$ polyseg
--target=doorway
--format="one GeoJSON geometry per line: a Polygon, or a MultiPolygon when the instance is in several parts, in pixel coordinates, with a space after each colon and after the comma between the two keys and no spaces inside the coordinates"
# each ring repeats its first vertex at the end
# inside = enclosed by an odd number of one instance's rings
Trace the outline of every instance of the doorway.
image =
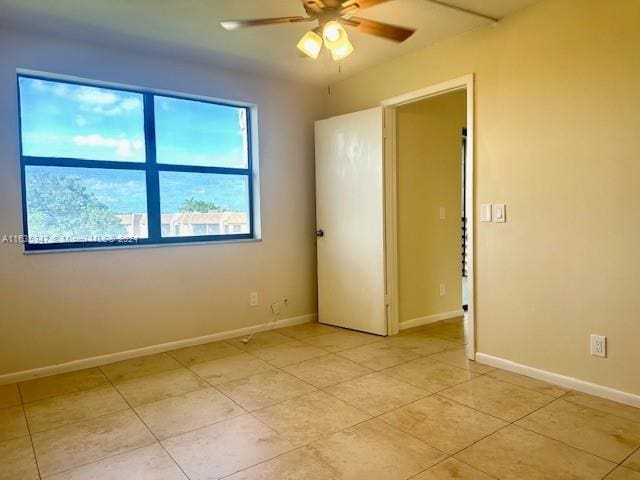
{"type": "Polygon", "coordinates": [[[439,322],[460,322],[465,337],[467,358],[475,358],[475,336],[473,287],[473,76],[469,75],[384,101],[385,145],[385,217],[386,281],[388,317],[388,334],[393,335],[403,329],[439,322]]]}

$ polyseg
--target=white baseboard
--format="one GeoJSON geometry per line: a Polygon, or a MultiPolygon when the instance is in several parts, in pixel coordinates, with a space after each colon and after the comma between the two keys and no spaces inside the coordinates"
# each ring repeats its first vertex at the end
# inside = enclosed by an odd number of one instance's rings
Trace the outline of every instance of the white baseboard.
{"type": "Polygon", "coordinates": [[[272,323],[268,323],[186,339],[149,346],[136,349],[96,356],[29,370],[0,375],[0,385],[24,381],[37,378],[89,368],[129,359],[173,350],[247,335],[266,329],[271,329],[297,325],[310,322],[317,321],[317,313],[301,316],[282,319],[272,323]]]}
{"type": "Polygon", "coordinates": [[[539,369],[514,362],[509,360],[478,352],[476,355],[476,361],[491,366],[527,376],[563,387],[621,403],[635,407],[640,408],[640,395],[633,394],[614,389],[560,374],[539,369]]]}
{"type": "Polygon", "coordinates": [[[399,326],[400,330],[421,326],[447,319],[453,318],[464,315],[464,310],[460,309],[455,311],[445,312],[438,314],[431,315],[427,316],[419,317],[401,322],[399,326]]]}

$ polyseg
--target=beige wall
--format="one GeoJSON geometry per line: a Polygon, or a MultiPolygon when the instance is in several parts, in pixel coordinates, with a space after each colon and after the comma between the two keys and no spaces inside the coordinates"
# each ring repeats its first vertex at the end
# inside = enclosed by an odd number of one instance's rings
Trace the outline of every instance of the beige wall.
{"type": "Polygon", "coordinates": [[[466,125],[466,91],[458,91],[399,107],[396,111],[398,196],[398,242],[399,306],[400,322],[443,313],[461,310],[461,221],[462,201],[461,131],[466,125]],[[446,284],[446,294],[441,296],[439,290],[440,283],[446,284]],[[440,207],[445,207],[445,220],[440,219],[440,207]]]}
{"type": "Polygon", "coordinates": [[[290,306],[283,310],[282,318],[316,313],[316,302],[313,121],[323,116],[318,90],[277,80],[227,72],[218,69],[127,52],[102,49],[85,44],[0,30],[0,225],[2,233],[22,233],[16,87],[16,68],[24,68],[165,90],[250,102],[258,105],[263,240],[258,243],[215,244],[32,255],[24,255],[20,246],[0,244],[0,374],[219,332],[262,323],[270,319],[269,303],[287,297],[290,306]],[[259,291],[261,306],[248,308],[248,292],[259,291]]]}
{"type": "Polygon", "coordinates": [[[640,27],[640,3],[636,0],[547,0],[539,3],[491,27],[482,28],[368,70],[332,86],[331,109],[333,114],[367,108],[384,99],[472,72],[476,73],[476,202],[507,203],[507,224],[476,224],[476,291],[478,351],[640,395],[640,309],[637,301],[640,276],[640,168],[637,141],[640,136],[640,27]],[[609,358],[599,360],[589,355],[589,333],[607,335],[609,358]]]}

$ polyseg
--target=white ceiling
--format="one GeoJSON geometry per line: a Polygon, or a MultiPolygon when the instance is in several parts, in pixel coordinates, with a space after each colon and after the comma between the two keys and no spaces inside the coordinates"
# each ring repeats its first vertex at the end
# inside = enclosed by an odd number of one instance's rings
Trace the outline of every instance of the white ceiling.
{"type": "MultiPolygon", "coordinates": [[[[301,56],[295,46],[298,40],[313,24],[305,23],[267,26],[228,32],[218,25],[219,20],[304,15],[301,0],[0,0],[0,24],[16,25],[80,40],[154,53],[163,53],[191,60],[209,62],[223,67],[295,79],[314,84],[326,84],[393,57],[405,54],[448,37],[491,23],[485,19],[454,10],[423,0],[394,0],[357,13],[362,17],[418,29],[412,37],[400,44],[348,30],[356,51],[338,66],[325,54],[315,61],[301,56]]],[[[537,0],[446,0],[452,4],[478,11],[500,19],[537,0]]]]}

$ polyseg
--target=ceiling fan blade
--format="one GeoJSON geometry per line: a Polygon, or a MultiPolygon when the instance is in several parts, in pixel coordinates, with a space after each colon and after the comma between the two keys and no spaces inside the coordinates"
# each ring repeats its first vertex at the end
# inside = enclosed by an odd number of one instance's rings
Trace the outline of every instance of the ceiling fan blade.
{"type": "Polygon", "coordinates": [[[390,0],[346,0],[342,2],[340,14],[342,15],[357,10],[363,10],[374,6],[380,4],[388,2],[390,0]]]}
{"type": "Polygon", "coordinates": [[[240,28],[259,26],[306,21],[311,20],[301,16],[292,16],[288,17],[283,17],[267,18],[247,20],[228,20],[220,22],[221,26],[227,30],[236,30],[240,28]]]}
{"type": "Polygon", "coordinates": [[[381,37],[398,42],[402,42],[409,38],[416,30],[407,28],[406,28],[358,17],[352,17],[343,23],[354,27],[361,32],[381,37]]]}

